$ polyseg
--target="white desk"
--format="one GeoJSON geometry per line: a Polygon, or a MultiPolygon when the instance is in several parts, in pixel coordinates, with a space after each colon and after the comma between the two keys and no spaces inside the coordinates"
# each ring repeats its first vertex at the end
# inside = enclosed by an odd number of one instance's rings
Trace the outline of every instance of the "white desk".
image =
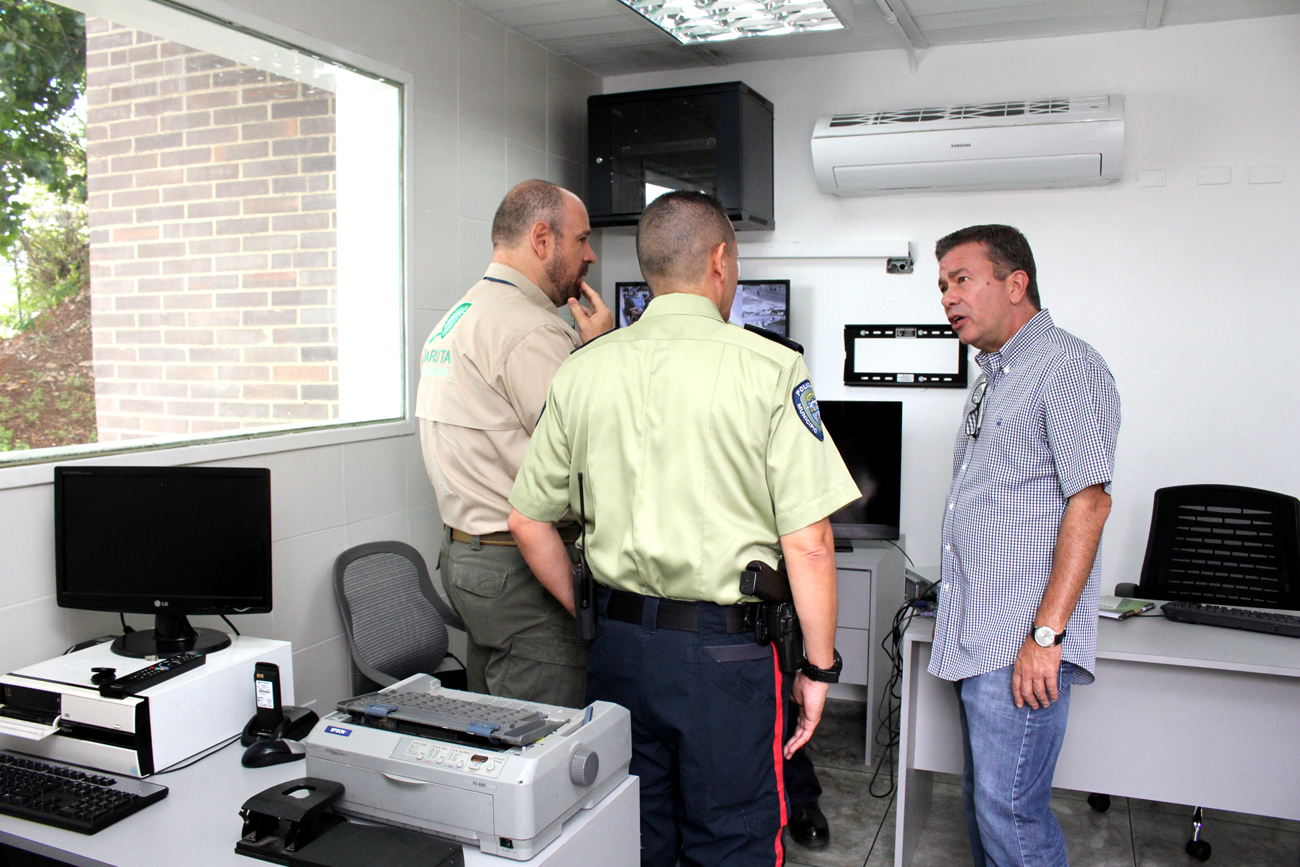
{"type": "MultiPolygon", "coordinates": [[[[1142,617],[1122,621],[1100,621],[1095,684],[1072,688],[1069,724],[1052,783],[1057,787],[1300,820],[1300,639],[1167,621],[1162,617],[1142,617]]],[[[914,853],[930,807],[933,772],[962,774],[963,760],[957,699],[952,685],[927,673],[933,635],[933,622],[917,621],[904,636],[904,664],[895,866],[907,867],[914,853]]]]}
{"type": "MultiPolygon", "coordinates": [[[[190,768],[148,779],[169,786],[169,796],[91,837],[0,815],[0,843],[44,855],[82,867],[176,867],[254,867],[265,862],[235,854],[234,849],[243,825],[237,812],[249,797],[279,782],[304,776],[303,761],[250,770],[239,765],[243,748],[235,744],[190,768]]],[[[506,867],[523,864],[533,867],[633,867],[639,866],[639,782],[633,775],[590,810],[581,812],[566,823],[560,837],[528,863],[484,855],[473,845],[465,845],[466,867],[506,867]]]]}

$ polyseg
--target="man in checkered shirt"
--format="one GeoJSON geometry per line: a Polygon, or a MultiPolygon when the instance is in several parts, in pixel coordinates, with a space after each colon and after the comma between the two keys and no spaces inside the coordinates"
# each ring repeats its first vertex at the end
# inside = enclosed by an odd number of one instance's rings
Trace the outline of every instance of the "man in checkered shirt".
{"type": "Polygon", "coordinates": [[[1101,535],[1111,505],[1110,490],[1121,407],[1113,378],[1103,359],[1092,347],[1057,327],[1039,301],[1034,260],[1025,236],[1007,225],[967,227],[940,240],[936,245],[942,306],[961,343],[981,349],[976,358],[982,372],[968,398],[954,453],[953,479],[944,512],[941,591],[929,672],[954,683],[960,701],[965,757],[963,796],[975,867],[1056,867],[1067,864],[1062,831],[1050,808],[1051,781],[1065,731],[1071,686],[1094,680],[1101,535]]]}

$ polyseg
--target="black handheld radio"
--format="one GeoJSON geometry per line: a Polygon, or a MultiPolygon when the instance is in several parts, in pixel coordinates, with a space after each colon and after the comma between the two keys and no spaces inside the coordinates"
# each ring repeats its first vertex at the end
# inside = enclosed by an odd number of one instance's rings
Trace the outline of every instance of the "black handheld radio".
{"type": "Polygon", "coordinates": [[[573,572],[573,590],[575,614],[579,624],[580,637],[584,640],[594,640],[596,632],[596,588],[593,575],[587,563],[586,544],[585,496],[583,474],[578,472],[578,481],[581,529],[580,533],[582,542],[579,563],[575,565],[573,572]]]}

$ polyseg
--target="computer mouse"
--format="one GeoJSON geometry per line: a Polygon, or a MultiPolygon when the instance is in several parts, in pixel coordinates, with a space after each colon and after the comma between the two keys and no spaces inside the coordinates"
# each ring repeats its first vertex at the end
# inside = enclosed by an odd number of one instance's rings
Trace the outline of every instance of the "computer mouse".
{"type": "Polygon", "coordinates": [[[297,760],[305,758],[306,750],[305,746],[298,742],[281,739],[261,740],[254,743],[245,750],[241,760],[243,766],[252,768],[265,767],[297,760]]]}

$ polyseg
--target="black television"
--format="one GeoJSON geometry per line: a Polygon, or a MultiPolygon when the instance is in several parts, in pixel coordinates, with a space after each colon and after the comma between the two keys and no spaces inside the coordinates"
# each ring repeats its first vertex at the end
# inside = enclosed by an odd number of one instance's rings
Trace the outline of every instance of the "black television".
{"type": "Polygon", "coordinates": [[[217,630],[192,628],[186,615],[266,613],[272,610],[271,502],[270,470],[263,468],[60,466],[54,468],[54,497],[56,564],[56,600],[59,607],[155,615],[154,629],[129,632],[114,641],[112,650],[119,655],[140,658],[192,651],[209,653],[230,645],[230,636],[217,630]]]}
{"type": "MultiPolygon", "coordinates": [[[[741,326],[748,324],[774,332],[784,337],[789,337],[790,280],[772,280],[743,280],[739,281],[728,321],[741,326]]],[[[652,297],[649,285],[643,282],[617,282],[616,287],[616,327],[624,327],[637,321],[652,297]]]]}
{"type": "Polygon", "coordinates": [[[849,539],[897,540],[900,535],[902,417],[902,401],[819,401],[818,406],[822,423],[831,436],[863,496],[832,514],[830,520],[838,549],[843,550],[851,546],[849,539]]]}

